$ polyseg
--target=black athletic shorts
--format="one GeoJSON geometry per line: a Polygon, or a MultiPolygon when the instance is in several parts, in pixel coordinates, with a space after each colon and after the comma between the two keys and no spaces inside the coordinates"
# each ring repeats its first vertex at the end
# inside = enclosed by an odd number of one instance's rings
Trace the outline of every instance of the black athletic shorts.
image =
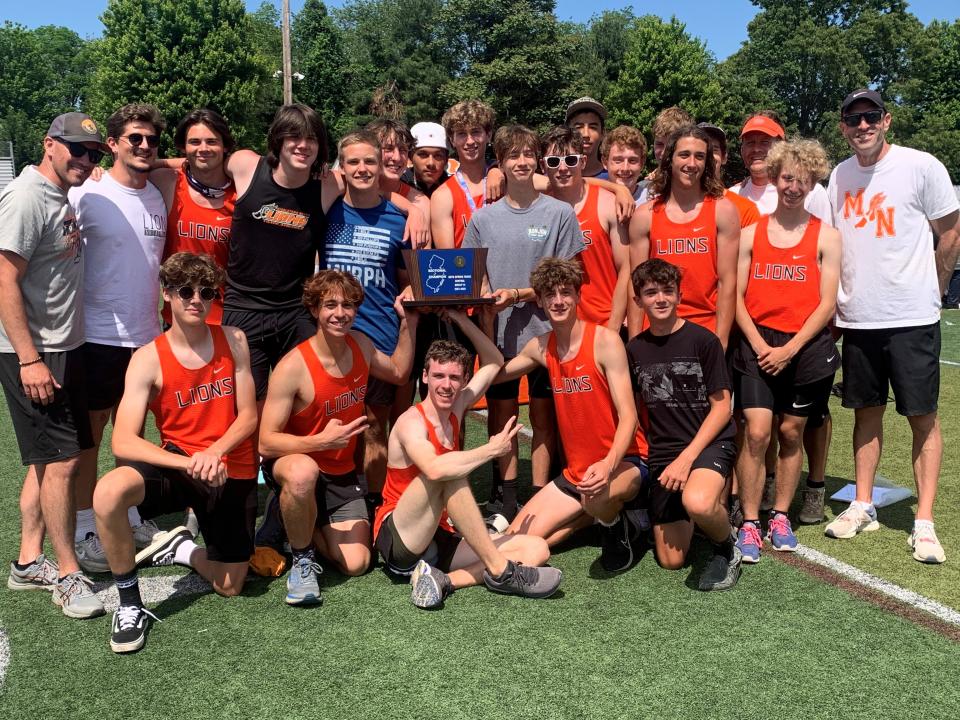
{"type": "Polygon", "coordinates": [[[158,467],[147,463],[120,461],[117,465],[134,468],[144,478],[145,496],[137,509],[144,520],[189,508],[193,509],[206,546],[208,559],[215,562],[236,563],[248,561],[253,552],[255,523],[257,512],[257,479],[228,479],[222,487],[212,487],[178,470],[158,467]]]}
{"type": "Polygon", "coordinates": [[[805,429],[816,429],[820,428],[825,424],[826,420],[830,415],[829,402],[829,397],[823,401],[821,406],[811,411],[806,424],[805,429]]]}
{"type": "MultiPolygon", "coordinates": [[[[542,366],[538,366],[527,375],[529,394],[530,398],[549,399],[553,397],[552,389],[547,369],[542,366]]],[[[513,400],[519,398],[520,378],[492,385],[487,389],[486,396],[487,400],[513,400]]]]}
{"type": "Polygon", "coordinates": [[[47,367],[61,387],[54,390],[54,401],[45,406],[31,401],[24,393],[21,383],[18,356],[14,353],[0,353],[0,383],[3,387],[23,465],[42,465],[65,460],[76,456],[83,450],[93,447],[81,347],[66,352],[46,352],[41,354],[47,367]]]}
{"type": "Polygon", "coordinates": [[[877,329],[843,329],[843,407],[856,409],[886,405],[891,386],[895,399],[897,413],[905,416],[919,416],[937,411],[940,381],[939,357],[941,346],[940,322],[925,326],[877,329]]]}
{"type": "MultiPolygon", "coordinates": [[[[577,486],[566,477],[565,473],[561,472],[552,482],[560,491],[572,498],[580,502],[583,496],[577,489],[577,486]]],[[[624,456],[623,461],[635,465],[641,472],[641,489],[646,482],[649,476],[649,470],[644,459],[636,455],[624,456]]]]}
{"type": "Polygon", "coordinates": [[[780,375],[772,376],[766,374],[762,377],[755,377],[738,373],[735,382],[735,396],[737,409],[769,408],[776,415],[782,414],[809,418],[819,416],[821,425],[825,413],[834,379],[833,373],[809,384],[799,385],[781,380],[780,375]]]}
{"type": "Polygon", "coordinates": [[[433,538],[427,548],[420,554],[413,553],[404,544],[397,531],[391,512],[382,522],[374,544],[382,559],[387,572],[396,576],[409,577],[420,559],[445,573],[450,571],[452,560],[463,538],[457,533],[452,533],[438,526],[433,538]]]}
{"type": "MultiPolygon", "coordinates": [[[[660,475],[667,466],[663,465],[650,468],[649,497],[648,506],[651,525],[665,524],[690,519],[682,503],[682,491],[671,491],[664,488],[659,481],[660,475]]],[[[737,455],[735,443],[721,439],[707,446],[692,464],[691,471],[698,469],[708,469],[718,473],[726,480],[732,473],[737,455]]]]}
{"type": "MultiPolygon", "coordinates": [[[[322,527],[337,522],[343,522],[355,520],[370,520],[365,500],[368,488],[365,478],[358,476],[355,470],[347,474],[335,475],[320,472],[315,488],[315,495],[317,507],[317,526],[322,527]]],[[[262,472],[266,484],[279,496],[281,487],[273,472],[277,458],[262,462],[262,472]]]]}
{"type": "Polygon", "coordinates": [[[222,325],[237,327],[245,333],[249,347],[251,370],[255,384],[257,400],[263,400],[266,395],[270,370],[275,367],[281,358],[299,344],[313,336],[317,331],[317,321],[304,306],[292,308],[267,311],[238,309],[224,309],[222,325]]]}
{"type": "MultiPolygon", "coordinates": [[[[736,374],[767,380],[774,385],[808,385],[828,376],[832,376],[840,366],[840,354],[828,328],[823,328],[818,334],[802,347],[787,366],[777,376],[772,376],[760,369],[756,355],[746,338],[740,337],[734,354],[733,365],[736,374]]],[[[767,344],[773,347],[783,347],[794,335],[790,333],[785,333],[762,326],[756,328],[767,344]]]]}
{"type": "Polygon", "coordinates": [[[87,342],[81,346],[84,358],[84,367],[88,398],[88,406],[91,411],[112,409],[118,405],[123,395],[125,376],[130,360],[137,348],[114,346],[87,342]]]}

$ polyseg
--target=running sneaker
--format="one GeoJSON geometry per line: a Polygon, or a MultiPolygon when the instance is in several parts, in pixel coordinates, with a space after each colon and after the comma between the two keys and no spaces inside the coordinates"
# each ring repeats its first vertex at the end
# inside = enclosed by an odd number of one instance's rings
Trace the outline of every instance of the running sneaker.
{"type": "Polygon", "coordinates": [[[193,541],[193,537],[188,529],[182,525],[171,530],[156,535],[152,543],[138,553],[135,558],[136,568],[140,569],[155,566],[168,566],[174,564],[175,557],[177,548],[184,542],[193,541]]]}
{"type": "Polygon", "coordinates": [[[609,572],[620,572],[630,568],[634,558],[634,547],[633,542],[637,533],[625,513],[621,513],[614,524],[610,526],[600,524],[601,544],[600,562],[603,569],[609,572]]]}
{"type": "Polygon", "coordinates": [[[742,562],[749,564],[757,564],[760,560],[763,540],[757,525],[752,522],[744,522],[738,532],[736,544],[742,555],[742,562]]]}
{"type": "Polygon", "coordinates": [[[113,617],[110,646],[114,653],[127,653],[134,652],[142,648],[144,644],[149,624],[149,617],[160,622],[155,615],[142,606],[132,605],[121,605],[114,613],[113,617]]]}
{"type": "Polygon", "coordinates": [[[7,582],[7,587],[11,590],[44,590],[52,592],[55,588],[59,577],[59,569],[55,562],[48,559],[41,553],[35,560],[22,570],[17,568],[15,563],[11,561],[10,572],[7,582]]]}
{"type": "Polygon", "coordinates": [[[511,523],[501,514],[495,513],[485,518],[485,524],[490,535],[497,535],[505,533],[511,523]]]}
{"type": "Polygon", "coordinates": [[[559,587],[562,577],[562,573],[559,569],[547,566],[541,567],[535,567],[509,561],[504,575],[499,578],[493,578],[485,568],[483,575],[483,579],[487,588],[494,592],[532,598],[546,598],[553,594],[559,587]]]}
{"type": "Polygon", "coordinates": [[[825,536],[841,539],[849,539],[861,532],[875,531],[880,527],[875,515],[868,512],[861,503],[854,501],[831,522],[825,527],[825,536]]]}
{"type": "Polygon", "coordinates": [[[765,477],[763,493],[760,506],[760,510],[765,512],[771,510],[775,504],[776,484],[776,480],[775,475],[769,474],[765,477]]]}
{"type": "Polygon", "coordinates": [[[101,601],[93,591],[93,582],[80,571],[76,571],[59,580],[54,588],[52,600],[55,604],[61,607],[64,614],[69,617],[83,619],[97,617],[104,614],[105,610],[101,601]]]}
{"type": "Polygon", "coordinates": [[[732,558],[729,560],[721,554],[714,555],[709,562],[699,580],[699,590],[704,591],[718,591],[730,589],[737,583],[741,570],[741,564],[743,557],[739,548],[734,545],[732,558]]]}
{"type": "Polygon", "coordinates": [[[444,599],[453,593],[453,587],[448,575],[432,566],[422,559],[417,563],[411,576],[411,601],[416,607],[424,609],[433,609],[442,606],[444,599]]]}
{"type": "Polygon", "coordinates": [[[932,523],[915,524],[908,542],[913,551],[913,557],[920,562],[935,564],[944,563],[946,559],[944,551],[937,537],[932,523]]]}
{"type": "Polygon", "coordinates": [[[798,542],[796,537],[792,530],[791,524],[786,514],[777,512],[769,519],[767,538],[770,542],[774,550],[780,551],[792,552],[796,550],[798,542]]]}
{"type": "Polygon", "coordinates": [[[295,559],[287,577],[287,593],[284,601],[289,605],[302,606],[310,606],[323,604],[318,578],[322,571],[321,566],[315,561],[311,555],[303,555],[295,559]]]}
{"type": "Polygon", "coordinates": [[[162,532],[153,520],[147,520],[132,528],[135,546],[138,550],[143,549],[151,545],[155,537],[162,532]]]}
{"type": "Polygon", "coordinates": [[[75,543],[75,551],[78,563],[85,572],[92,573],[106,573],[111,571],[104,551],[98,536],[92,532],[88,532],[84,539],[75,543]]]}
{"type": "Polygon", "coordinates": [[[288,541],[282,519],[279,500],[276,494],[272,490],[267,498],[262,521],[255,535],[255,547],[271,547],[279,553],[284,553],[284,544],[288,541]]]}
{"type": "Polygon", "coordinates": [[[802,505],[798,515],[799,522],[805,524],[818,524],[823,521],[824,513],[825,487],[816,488],[804,487],[801,492],[801,497],[802,505]]]}

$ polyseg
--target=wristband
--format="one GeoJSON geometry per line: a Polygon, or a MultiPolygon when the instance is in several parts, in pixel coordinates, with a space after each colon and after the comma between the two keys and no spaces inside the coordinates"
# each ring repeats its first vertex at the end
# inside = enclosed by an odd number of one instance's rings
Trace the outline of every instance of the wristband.
{"type": "Polygon", "coordinates": [[[43,362],[43,356],[38,356],[37,358],[31,361],[27,362],[18,362],[19,367],[22,368],[26,367],[43,362]]]}
{"type": "Polygon", "coordinates": [[[515,297],[514,304],[518,304],[520,301],[520,294],[518,289],[514,288],[515,297]]]}

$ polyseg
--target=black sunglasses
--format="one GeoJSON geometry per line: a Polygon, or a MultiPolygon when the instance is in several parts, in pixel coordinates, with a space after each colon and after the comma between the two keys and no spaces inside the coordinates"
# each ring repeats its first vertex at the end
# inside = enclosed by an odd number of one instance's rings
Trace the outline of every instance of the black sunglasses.
{"type": "Polygon", "coordinates": [[[858,127],[862,119],[871,125],[879,123],[883,117],[883,113],[880,109],[861,112],[843,115],[842,120],[845,125],[852,128],[858,127]]]}
{"type": "Polygon", "coordinates": [[[160,141],[160,135],[144,135],[140,133],[132,133],[126,136],[120,136],[127,140],[132,147],[140,147],[145,138],[149,148],[157,148],[160,141]]]}
{"type": "Polygon", "coordinates": [[[64,140],[63,138],[52,138],[67,147],[71,156],[77,158],[83,157],[85,153],[93,164],[98,164],[104,156],[104,152],[98,149],[93,149],[86,147],[83,143],[64,140]]]}
{"type": "Polygon", "coordinates": [[[219,294],[217,289],[210,287],[205,287],[195,288],[189,285],[185,285],[176,288],[168,287],[169,290],[174,290],[179,297],[185,301],[189,301],[193,299],[197,292],[203,302],[209,302],[217,298],[219,294]]]}
{"type": "Polygon", "coordinates": [[[546,156],[543,158],[545,165],[549,168],[554,169],[559,168],[561,161],[569,168],[576,167],[580,162],[582,156],[578,154],[569,154],[564,156],[546,156]]]}

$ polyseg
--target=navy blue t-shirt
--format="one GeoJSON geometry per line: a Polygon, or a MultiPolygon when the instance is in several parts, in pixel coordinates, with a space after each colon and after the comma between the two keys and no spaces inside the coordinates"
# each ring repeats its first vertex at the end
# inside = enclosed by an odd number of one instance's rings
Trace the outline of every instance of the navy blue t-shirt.
{"type": "Polygon", "coordinates": [[[397,207],[385,200],[375,207],[362,209],[349,206],[340,198],[334,202],[327,215],[326,240],[323,261],[324,267],[349,272],[357,277],[364,289],[364,299],[352,328],[370,337],[377,349],[390,356],[398,343],[399,319],[393,307],[394,301],[400,290],[397,271],[405,268],[401,251],[410,245],[402,241],[406,218],[397,207]]]}

